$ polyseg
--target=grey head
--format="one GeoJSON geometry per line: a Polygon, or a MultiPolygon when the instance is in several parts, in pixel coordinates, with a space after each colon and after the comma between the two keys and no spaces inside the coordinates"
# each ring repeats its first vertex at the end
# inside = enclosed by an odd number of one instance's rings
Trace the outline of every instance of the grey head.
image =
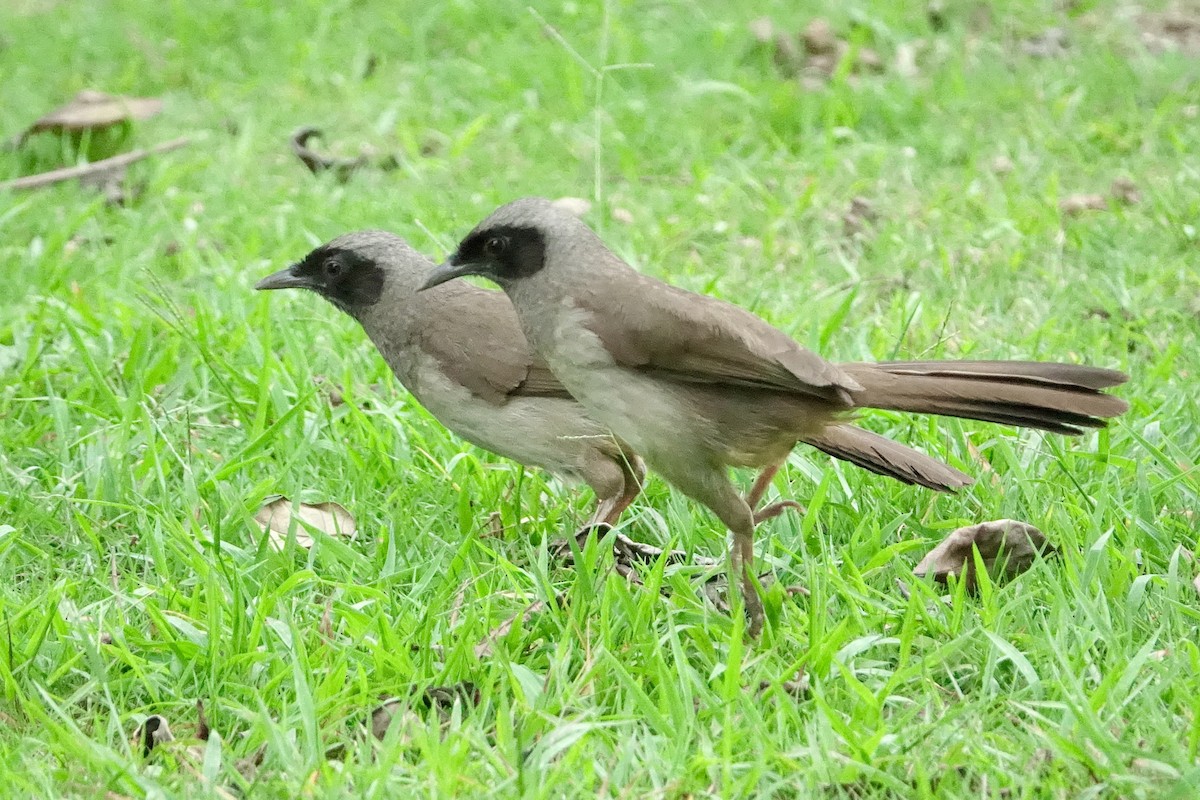
{"type": "Polygon", "coordinates": [[[570,251],[589,250],[607,254],[607,250],[587,225],[569,212],[540,197],[526,197],[511,202],[499,208],[478,225],[461,241],[456,250],[429,278],[421,290],[428,289],[458,277],[472,275],[484,277],[507,289],[517,282],[537,274],[553,263],[558,270],[575,259],[556,258],[570,251]]]}
{"type": "Polygon", "coordinates": [[[345,313],[361,320],[386,294],[393,297],[411,296],[428,277],[434,266],[430,260],[413,249],[399,236],[380,230],[364,230],[343,235],[313,250],[297,263],[264,278],[254,286],[258,290],[301,288],[315,292],[345,313]]]}

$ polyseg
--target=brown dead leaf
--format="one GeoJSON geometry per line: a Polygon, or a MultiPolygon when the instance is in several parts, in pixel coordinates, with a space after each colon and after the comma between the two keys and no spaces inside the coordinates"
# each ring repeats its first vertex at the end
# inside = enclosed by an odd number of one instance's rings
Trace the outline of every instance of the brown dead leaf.
{"type": "MultiPolygon", "coordinates": [[[[808,695],[810,684],[809,678],[802,666],[792,679],[784,681],[778,686],[782,691],[796,699],[802,699],[808,695]]],[[[771,681],[764,680],[759,683],[759,692],[760,694],[772,688],[775,684],[771,681]]]]}
{"type": "Polygon", "coordinates": [[[817,17],[809,21],[801,35],[806,53],[810,55],[837,55],[839,48],[839,40],[829,22],[825,18],[817,17]]]}
{"type": "Polygon", "coordinates": [[[1013,577],[1029,568],[1038,554],[1053,554],[1057,549],[1049,544],[1040,530],[1026,523],[1009,519],[1000,519],[957,529],[925,556],[912,572],[919,576],[931,575],[940,582],[946,583],[950,577],[962,574],[969,591],[977,587],[973,551],[978,550],[988,574],[994,577],[1013,577]]]}
{"type": "Polygon", "coordinates": [[[313,174],[319,174],[327,171],[333,172],[338,182],[346,182],[354,172],[366,168],[373,168],[385,171],[396,169],[400,164],[394,156],[379,157],[369,151],[353,158],[346,158],[327,156],[318,153],[309,146],[310,140],[322,138],[321,130],[312,126],[306,126],[297,130],[292,136],[290,142],[292,151],[313,174]]]}
{"type": "Polygon", "coordinates": [[[1088,210],[1104,211],[1108,209],[1108,201],[1103,195],[1095,194],[1076,194],[1063,198],[1059,203],[1059,211],[1066,216],[1077,216],[1088,210]]]}
{"type": "Polygon", "coordinates": [[[1060,27],[1052,27],[1021,42],[1021,48],[1024,53],[1033,58],[1052,58],[1064,55],[1069,50],[1069,37],[1066,30],[1060,27]]]}
{"type": "Polygon", "coordinates": [[[142,750],[143,756],[148,756],[157,747],[162,744],[173,741],[175,738],[165,717],[158,715],[150,715],[135,733],[135,742],[142,750]]]}
{"type": "MultiPolygon", "coordinates": [[[[481,694],[475,684],[469,681],[464,681],[456,684],[428,687],[422,693],[418,701],[418,706],[436,711],[442,724],[448,724],[454,703],[460,702],[465,706],[474,706],[480,702],[481,694]]],[[[393,698],[386,701],[371,713],[371,732],[376,739],[383,739],[399,712],[405,707],[401,699],[393,698]]],[[[412,710],[404,710],[400,717],[409,725],[416,724],[423,724],[421,717],[412,710]]]]}
{"type": "Polygon", "coordinates": [[[917,42],[903,42],[897,45],[894,57],[893,68],[898,76],[908,79],[915,78],[919,73],[919,68],[917,62],[917,42]]]}
{"type": "Polygon", "coordinates": [[[761,44],[767,44],[771,43],[775,35],[775,27],[772,18],[768,16],[764,16],[751,20],[748,24],[748,29],[755,41],[761,44]]]}
{"type": "Polygon", "coordinates": [[[1178,8],[1170,11],[1142,13],[1136,21],[1140,30],[1142,43],[1151,53],[1179,52],[1192,57],[1200,56],[1200,12],[1190,9],[1178,8]]]}
{"type": "Polygon", "coordinates": [[[255,520],[269,536],[269,545],[278,552],[285,548],[292,521],[296,520],[294,536],[297,545],[306,549],[311,548],[315,540],[307,528],[313,528],[331,536],[344,536],[352,538],[357,530],[355,520],[345,508],[334,502],[315,504],[298,503],[294,505],[286,496],[279,496],[262,506],[255,515],[255,520]]]}
{"type": "MultiPolygon", "coordinates": [[[[371,714],[371,736],[382,741],[403,707],[400,700],[392,699],[377,707],[371,714]]],[[[410,710],[404,710],[400,717],[406,728],[416,727],[422,724],[420,717],[414,712],[410,710]]]]}
{"type": "Polygon", "coordinates": [[[611,215],[614,221],[627,225],[633,224],[635,220],[631,211],[621,207],[617,207],[612,210],[611,215]]]}
{"type": "Polygon", "coordinates": [[[206,741],[210,738],[211,729],[206,714],[204,704],[202,700],[197,700],[196,706],[197,708],[197,727],[196,738],[202,741],[206,741]]]}
{"type": "Polygon", "coordinates": [[[22,134],[21,139],[40,132],[74,132],[97,129],[131,121],[148,119],[160,113],[163,105],[161,99],[117,96],[93,90],[83,90],[66,104],[50,112],[37,120],[22,134]]]}
{"type": "Polygon", "coordinates": [[[235,768],[244,779],[248,781],[252,781],[258,769],[264,761],[267,749],[267,744],[263,743],[254,753],[247,757],[238,760],[235,764],[235,768]]]}
{"type": "Polygon", "coordinates": [[[862,233],[868,225],[878,219],[878,214],[872,202],[866,198],[860,196],[856,196],[851,199],[849,207],[843,218],[843,223],[845,234],[852,237],[862,233]]]}
{"type": "Polygon", "coordinates": [[[1141,202],[1141,193],[1137,186],[1130,178],[1122,176],[1114,179],[1109,190],[1113,198],[1125,205],[1135,205],[1141,202]]]}

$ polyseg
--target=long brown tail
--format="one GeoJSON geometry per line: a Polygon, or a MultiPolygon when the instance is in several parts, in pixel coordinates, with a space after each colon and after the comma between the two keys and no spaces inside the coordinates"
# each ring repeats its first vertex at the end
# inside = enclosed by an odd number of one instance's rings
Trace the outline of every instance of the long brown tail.
{"type": "Polygon", "coordinates": [[[914,484],[941,491],[952,491],[973,483],[973,479],[964,473],[900,443],[850,424],[835,424],[827,427],[819,433],[805,438],[805,442],[836,458],[844,460],[879,474],[894,478],[908,484],[914,484]]]}
{"type": "Polygon", "coordinates": [[[1128,377],[1119,371],[1069,364],[1009,361],[916,361],[908,362],[852,363],[839,365],[864,387],[851,395],[858,407],[950,416],[1046,430],[1069,435],[1082,434],[1082,428],[1104,427],[1104,419],[1116,416],[1127,410],[1129,405],[1120,398],[1104,394],[1101,390],[1124,383],[1128,377]]]}

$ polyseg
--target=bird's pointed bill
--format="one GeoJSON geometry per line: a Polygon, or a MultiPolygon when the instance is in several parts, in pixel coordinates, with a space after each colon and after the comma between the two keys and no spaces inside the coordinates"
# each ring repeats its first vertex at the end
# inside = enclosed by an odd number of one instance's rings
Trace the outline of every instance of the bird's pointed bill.
{"type": "Polygon", "coordinates": [[[463,264],[455,264],[450,260],[436,267],[418,291],[424,291],[457,278],[475,274],[475,266],[469,263],[463,264]]]}
{"type": "Polygon", "coordinates": [[[296,274],[297,265],[292,266],[278,271],[260,280],[255,285],[255,290],[271,290],[291,288],[306,288],[310,286],[308,279],[296,274]]]}

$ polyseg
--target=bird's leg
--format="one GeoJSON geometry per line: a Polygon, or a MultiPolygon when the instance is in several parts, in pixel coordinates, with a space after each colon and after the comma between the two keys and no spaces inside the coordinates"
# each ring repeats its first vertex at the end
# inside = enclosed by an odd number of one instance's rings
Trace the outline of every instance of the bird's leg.
{"type": "MultiPolygon", "coordinates": [[[[640,460],[622,461],[622,488],[620,494],[598,499],[597,507],[588,521],[576,535],[576,543],[581,549],[593,533],[602,536],[607,535],[615,525],[623,512],[630,506],[641,490],[645,475],[645,468],[640,460]]],[[[689,560],[687,552],[679,550],[665,551],[661,548],[636,541],[618,531],[614,533],[614,554],[617,572],[633,582],[640,583],[632,566],[637,563],[652,564],[665,555],[668,564],[684,564],[689,560]]],[[[692,560],[700,566],[714,566],[718,561],[695,555],[692,560]]]]}
{"type": "Polygon", "coordinates": [[[707,505],[728,528],[732,535],[729,584],[739,583],[744,607],[748,620],[747,632],[753,637],[759,636],[765,620],[765,612],[755,584],[753,547],[755,524],[753,511],[744,498],[722,473],[718,472],[705,477],[704,481],[681,485],[681,489],[697,500],[707,505]]]}
{"type": "Polygon", "coordinates": [[[781,467],[783,462],[779,461],[764,468],[752,486],[745,499],[747,504],[754,512],[754,523],[757,524],[778,516],[788,509],[794,509],[805,514],[804,506],[792,500],[781,500],[759,509],[758,505],[773,479],[781,467]]]}
{"type": "Polygon", "coordinates": [[[748,524],[739,524],[738,528],[731,528],[733,536],[731,555],[731,568],[730,585],[734,582],[735,577],[739,578],[742,598],[748,620],[748,632],[751,637],[757,637],[761,631],[765,618],[764,609],[755,585],[753,570],[754,560],[753,540],[754,528],[753,515],[746,506],[748,524]]]}

